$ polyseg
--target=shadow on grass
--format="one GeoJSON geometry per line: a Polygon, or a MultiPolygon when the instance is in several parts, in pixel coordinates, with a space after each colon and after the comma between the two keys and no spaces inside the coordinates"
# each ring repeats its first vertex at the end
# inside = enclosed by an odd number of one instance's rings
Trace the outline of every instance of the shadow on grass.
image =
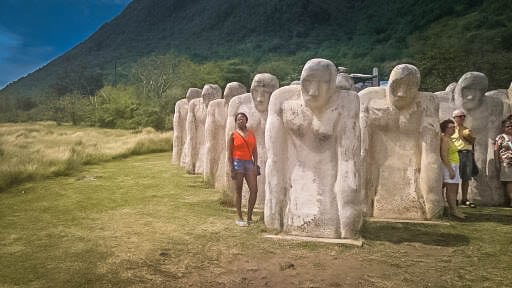
{"type": "Polygon", "coordinates": [[[428,245],[447,247],[454,247],[467,246],[470,242],[469,238],[462,234],[450,233],[435,231],[435,226],[429,225],[394,223],[372,223],[368,222],[363,226],[362,235],[365,240],[381,241],[385,241],[396,244],[407,243],[420,243],[428,245]]]}
{"type": "MultiPolygon", "coordinates": [[[[506,214],[505,209],[501,208],[504,210],[500,210],[492,209],[491,211],[487,211],[491,209],[486,209],[483,211],[477,210],[473,211],[469,210],[464,210],[463,212],[466,216],[463,222],[470,222],[474,223],[479,222],[491,222],[503,224],[507,224],[512,225],[512,214],[506,214]]],[[[509,210],[512,212],[512,209],[509,210]]]]}

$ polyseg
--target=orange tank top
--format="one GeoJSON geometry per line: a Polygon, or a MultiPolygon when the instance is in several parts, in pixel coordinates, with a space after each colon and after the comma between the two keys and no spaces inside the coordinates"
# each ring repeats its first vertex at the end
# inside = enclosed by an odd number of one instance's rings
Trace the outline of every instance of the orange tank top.
{"type": "Polygon", "coordinates": [[[254,135],[252,131],[247,130],[245,134],[245,138],[243,137],[236,131],[233,132],[233,150],[232,155],[233,159],[246,160],[252,160],[252,152],[256,144],[256,140],[254,135]]]}

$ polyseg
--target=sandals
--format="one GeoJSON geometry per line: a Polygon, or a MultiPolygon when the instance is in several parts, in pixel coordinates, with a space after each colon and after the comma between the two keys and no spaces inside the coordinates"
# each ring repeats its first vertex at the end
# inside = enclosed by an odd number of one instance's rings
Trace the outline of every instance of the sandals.
{"type": "Polygon", "coordinates": [[[461,204],[464,206],[470,207],[471,208],[475,208],[477,207],[476,204],[470,201],[465,201],[461,204]]]}

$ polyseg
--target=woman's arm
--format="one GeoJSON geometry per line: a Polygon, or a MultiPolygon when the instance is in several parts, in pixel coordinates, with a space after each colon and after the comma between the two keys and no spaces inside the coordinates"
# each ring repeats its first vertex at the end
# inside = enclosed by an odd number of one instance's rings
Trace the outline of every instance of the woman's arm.
{"type": "Polygon", "coordinates": [[[258,163],[258,153],[257,149],[256,140],[255,143],[252,153],[254,164],[257,165],[258,163]]]}
{"type": "Polygon", "coordinates": [[[499,135],[496,139],[494,147],[494,151],[495,167],[498,172],[500,169],[500,165],[502,160],[500,156],[499,149],[500,151],[501,140],[499,135]]]}

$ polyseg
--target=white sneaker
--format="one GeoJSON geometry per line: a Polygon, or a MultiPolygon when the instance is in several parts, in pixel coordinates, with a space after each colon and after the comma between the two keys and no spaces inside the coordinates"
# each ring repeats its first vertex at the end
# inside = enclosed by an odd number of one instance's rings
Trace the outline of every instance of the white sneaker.
{"type": "Polygon", "coordinates": [[[248,223],[246,221],[242,220],[236,220],[235,222],[238,226],[243,227],[247,227],[248,225],[248,223]]]}

